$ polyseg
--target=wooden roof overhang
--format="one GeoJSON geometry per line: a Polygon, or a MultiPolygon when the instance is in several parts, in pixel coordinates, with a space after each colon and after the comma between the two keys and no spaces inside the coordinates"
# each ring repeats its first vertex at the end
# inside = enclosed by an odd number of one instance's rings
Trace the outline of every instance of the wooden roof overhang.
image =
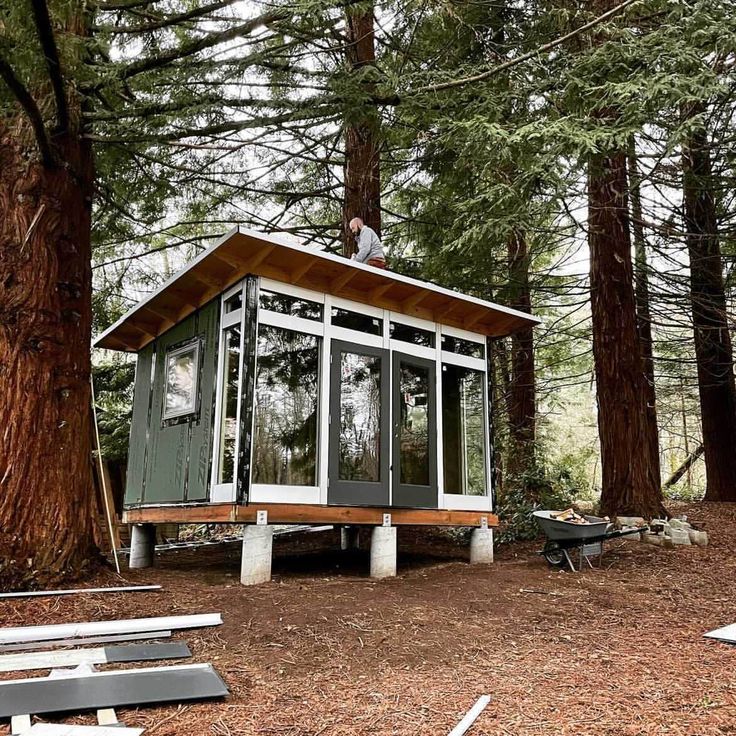
{"type": "Polygon", "coordinates": [[[336,255],[288,243],[278,237],[236,228],[201,254],[152,294],[143,300],[97,338],[93,345],[106,349],[136,352],[248,274],[252,274],[412,316],[494,337],[505,336],[525,326],[538,324],[540,319],[531,315],[393,272],[374,268],[336,255]]]}

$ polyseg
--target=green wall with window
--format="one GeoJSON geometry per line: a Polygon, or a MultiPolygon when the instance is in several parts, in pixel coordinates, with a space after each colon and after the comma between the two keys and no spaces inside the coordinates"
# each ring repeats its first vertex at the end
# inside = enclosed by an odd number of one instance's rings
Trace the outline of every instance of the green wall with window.
{"type": "Polygon", "coordinates": [[[220,304],[218,297],[169,330],[138,353],[125,500],[126,505],[206,501],[208,500],[212,451],[220,304]]]}

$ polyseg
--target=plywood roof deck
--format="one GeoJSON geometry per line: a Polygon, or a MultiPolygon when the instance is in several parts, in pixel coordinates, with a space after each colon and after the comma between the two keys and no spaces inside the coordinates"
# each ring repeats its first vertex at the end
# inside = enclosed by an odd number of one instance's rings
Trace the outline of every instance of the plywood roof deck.
{"type": "Polygon", "coordinates": [[[540,319],[531,315],[399,274],[358,263],[333,254],[309,249],[286,242],[276,236],[235,229],[201,254],[154,293],[142,301],[96,339],[95,346],[109,349],[136,352],[248,274],[252,274],[374,306],[495,337],[505,336],[525,326],[537,324],[540,319]]]}

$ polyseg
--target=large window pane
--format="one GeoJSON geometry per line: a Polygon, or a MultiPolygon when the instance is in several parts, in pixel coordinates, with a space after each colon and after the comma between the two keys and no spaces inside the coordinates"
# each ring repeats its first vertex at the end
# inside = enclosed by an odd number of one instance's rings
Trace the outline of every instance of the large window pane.
{"type": "Polygon", "coordinates": [[[235,448],[237,432],[237,411],[238,405],[241,332],[239,326],[234,326],[225,331],[224,352],[223,380],[221,401],[222,411],[219,448],[220,448],[218,482],[223,483],[233,482],[235,459],[235,448]]]}
{"type": "Polygon", "coordinates": [[[429,416],[428,412],[429,388],[429,372],[427,368],[401,363],[399,371],[399,394],[400,413],[399,422],[400,472],[400,483],[405,484],[429,486],[430,482],[429,471],[430,466],[429,447],[429,416]]]}
{"type": "Polygon", "coordinates": [[[390,322],[390,335],[391,339],[402,341],[431,348],[435,346],[435,333],[398,322],[390,322]]]}
{"type": "Polygon", "coordinates": [[[341,395],[340,410],[339,476],[340,480],[362,481],[380,481],[380,472],[381,380],[381,359],[376,356],[359,354],[352,352],[342,352],[340,358],[341,395]]]}
{"type": "Polygon", "coordinates": [[[379,336],[383,334],[383,319],[345,309],[334,307],[331,310],[331,323],[335,326],[367,333],[379,336]]]}
{"type": "Polygon", "coordinates": [[[441,342],[442,350],[480,359],[484,358],[485,353],[483,344],[443,334],[441,342]]]}
{"type": "Polygon", "coordinates": [[[166,379],[163,420],[182,417],[196,412],[199,342],[195,341],[187,345],[168,350],[166,357],[166,379]]]}
{"type": "Polygon", "coordinates": [[[321,321],[323,314],[323,308],[322,304],[305,299],[299,298],[284,294],[280,294],[266,290],[261,289],[259,297],[259,304],[262,309],[302,318],[321,321]]]}
{"type": "Polygon", "coordinates": [[[317,482],[317,428],[319,385],[320,338],[262,324],[259,328],[257,362],[255,428],[252,478],[254,483],[269,484],[315,486],[317,482]]]}
{"type": "Polygon", "coordinates": [[[443,458],[445,494],[486,495],[485,473],[486,463],[484,395],[484,373],[463,367],[445,364],[442,369],[443,458]]]}

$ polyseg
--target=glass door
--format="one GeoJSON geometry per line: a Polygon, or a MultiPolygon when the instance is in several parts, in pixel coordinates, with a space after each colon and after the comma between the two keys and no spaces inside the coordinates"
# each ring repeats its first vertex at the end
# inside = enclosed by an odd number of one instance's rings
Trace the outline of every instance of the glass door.
{"type": "Polygon", "coordinates": [[[389,354],[386,350],[333,339],[331,346],[330,384],[329,471],[328,503],[338,505],[389,505],[389,354]]]}
{"type": "Polygon", "coordinates": [[[438,507],[437,468],[436,383],[436,365],[434,361],[394,352],[393,361],[393,482],[392,505],[397,506],[434,508],[438,507]]]}

